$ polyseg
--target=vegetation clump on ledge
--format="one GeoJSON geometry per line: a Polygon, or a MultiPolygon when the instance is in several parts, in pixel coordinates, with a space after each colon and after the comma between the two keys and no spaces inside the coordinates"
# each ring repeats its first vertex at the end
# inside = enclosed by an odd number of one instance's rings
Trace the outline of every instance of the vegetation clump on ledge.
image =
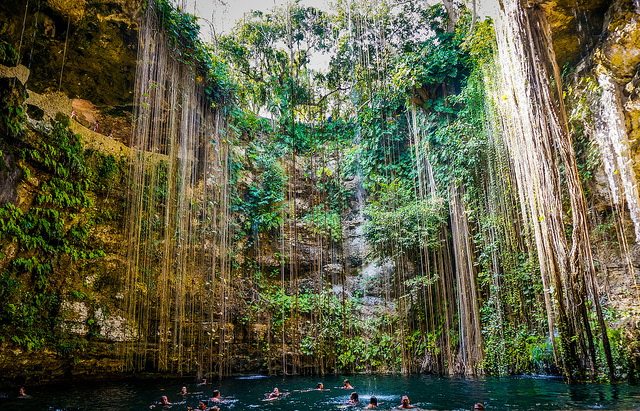
{"type": "Polygon", "coordinates": [[[155,11],[167,37],[176,59],[183,63],[194,67],[197,81],[204,82],[206,96],[213,105],[224,109],[230,107],[234,100],[236,85],[231,79],[230,73],[227,64],[219,58],[209,45],[202,41],[200,37],[200,27],[195,16],[185,12],[173,5],[171,0],[152,0],[146,5],[155,11]]]}

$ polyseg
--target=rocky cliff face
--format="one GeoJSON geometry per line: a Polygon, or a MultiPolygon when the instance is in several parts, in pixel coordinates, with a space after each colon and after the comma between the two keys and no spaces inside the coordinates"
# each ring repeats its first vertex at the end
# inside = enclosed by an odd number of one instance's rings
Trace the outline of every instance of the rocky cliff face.
{"type": "MultiPolygon", "coordinates": [[[[97,122],[102,134],[112,133],[117,139],[124,140],[130,135],[130,114],[133,102],[133,88],[137,50],[137,21],[141,3],[137,0],[87,1],[54,0],[36,3],[21,0],[16,2],[5,2],[0,5],[0,39],[14,47],[18,53],[18,57],[4,63],[9,66],[23,66],[29,70],[29,77],[23,79],[23,83],[30,92],[46,96],[40,101],[46,105],[52,93],[61,93],[66,99],[72,99],[73,107],[78,113],[80,122],[92,130],[97,122]]],[[[63,112],[68,115],[71,107],[67,107],[63,112]]],[[[37,109],[31,116],[38,117],[37,109]]]]}
{"type": "Polygon", "coordinates": [[[74,1],[56,0],[34,3],[20,0],[16,2],[4,2],[0,7],[0,34],[3,39],[17,48],[20,55],[20,63],[32,71],[26,87],[40,94],[48,92],[60,91],[70,98],[83,98],[101,106],[131,106],[137,48],[136,18],[140,3],[132,0],[98,1],[74,1]]]}
{"type": "Polygon", "coordinates": [[[578,74],[582,74],[586,71],[605,73],[614,79],[621,98],[620,104],[625,113],[625,119],[630,141],[635,141],[640,135],[638,129],[640,116],[638,112],[640,79],[638,71],[640,64],[640,4],[633,0],[597,0],[587,1],[554,0],[538,2],[547,14],[553,33],[554,50],[559,66],[565,67],[570,73],[574,67],[578,74]]]}
{"type": "MultiPolygon", "coordinates": [[[[25,379],[46,381],[86,375],[113,375],[121,370],[121,361],[116,344],[126,338],[126,321],[122,316],[122,281],[126,251],[122,248],[126,193],[127,147],[121,143],[130,133],[133,83],[136,62],[138,1],[78,1],[53,0],[40,2],[17,1],[0,3],[0,48],[3,52],[0,68],[0,81],[3,92],[3,122],[26,121],[20,132],[17,127],[4,129],[0,141],[0,179],[2,187],[0,202],[17,206],[20,240],[5,242],[0,246],[3,294],[6,304],[2,321],[14,338],[0,343],[0,366],[3,382],[21,383],[25,379]],[[68,161],[73,155],[81,163],[83,172],[97,173],[82,180],[82,189],[54,187],[62,168],[74,168],[68,161]],[[57,147],[60,141],[52,122],[71,116],[70,129],[81,137],[86,152],[80,153],[73,146],[57,147]],[[42,258],[23,242],[29,238],[43,242],[54,249],[67,245],[80,255],[62,257],[56,251],[42,258]],[[37,332],[20,332],[20,327],[44,327],[28,310],[54,321],[53,335],[39,337],[37,332]],[[17,266],[15,261],[34,261],[45,270],[42,275],[27,274],[26,269],[17,266]],[[60,195],[73,202],[76,197],[86,199],[83,206],[60,207],[60,195]],[[28,227],[29,221],[49,227],[48,231],[37,232],[28,227]],[[36,349],[42,341],[53,338],[56,342],[46,350],[36,349]],[[14,107],[12,101],[23,106],[25,118],[14,107]],[[42,200],[49,193],[59,200],[42,200]],[[87,230],[86,235],[76,231],[82,227],[87,230]],[[50,299],[46,304],[37,299],[50,299]],[[29,351],[17,347],[33,347],[29,351]]],[[[4,213],[4,232],[15,219],[4,213]]]]}
{"type": "Polygon", "coordinates": [[[566,0],[537,0],[537,4],[544,9],[548,17],[553,33],[554,50],[561,68],[566,64],[572,64],[590,54],[603,30],[605,15],[612,2],[608,0],[590,0],[586,1],[566,0]]]}

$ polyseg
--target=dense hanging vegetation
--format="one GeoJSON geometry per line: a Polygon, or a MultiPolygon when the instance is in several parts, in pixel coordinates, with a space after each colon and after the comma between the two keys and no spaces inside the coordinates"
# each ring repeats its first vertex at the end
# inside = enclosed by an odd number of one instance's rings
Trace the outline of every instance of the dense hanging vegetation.
{"type": "MultiPolygon", "coordinates": [[[[34,351],[52,347],[67,355],[98,339],[96,285],[79,277],[106,256],[95,234],[109,221],[121,220],[127,260],[120,279],[99,275],[118,296],[117,311],[130,319],[122,353],[127,371],[153,370],[225,375],[242,368],[280,373],[382,372],[464,374],[562,373],[572,380],[614,379],[627,372],[620,333],[606,327],[589,247],[584,194],[595,163],[581,133],[576,157],[568,154],[571,138],[549,142],[564,149],[562,161],[553,163],[554,222],[548,234],[565,248],[550,243],[543,249],[538,228],[547,223],[548,209],[539,210],[514,159],[518,154],[501,102],[515,97],[497,94],[502,86],[494,25],[461,5],[398,1],[338,1],[329,12],[293,2],[266,12],[250,12],[229,32],[208,43],[199,40],[197,17],[184,13],[167,0],[148,3],[141,36],[131,156],[128,169],[121,160],[83,148],[80,137],[71,133],[67,116],[27,125],[21,90],[4,83],[0,113],[1,150],[18,164],[22,183],[33,191],[30,208],[9,203],[0,206],[0,253],[12,253],[0,267],[0,339],[34,351]],[[89,302],[94,308],[84,321],[89,332],[81,336],[64,328],[62,311],[75,301],[89,302]],[[129,206],[112,201],[96,206],[97,198],[112,195],[114,180],[129,187],[115,195],[129,206]],[[554,271],[552,265],[570,249],[574,266],[554,271]],[[75,273],[62,282],[55,274],[67,270],[75,273]]],[[[15,60],[15,52],[3,42],[0,46],[1,61],[15,60]]],[[[548,101],[563,98],[559,87],[548,101]]],[[[540,89],[554,85],[541,79],[540,89]]]]}
{"type": "MultiPolygon", "coordinates": [[[[270,13],[256,12],[246,17],[229,35],[224,35],[214,43],[233,71],[245,112],[240,119],[269,113],[273,119],[264,150],[273,152],[272,161],[295,168],[288,171],[289,185],[299,184],[295,162],[298,154],[334,158],[337,152],[342,165],[329,176],[343,181],[351,175],[359,176],[366,199],[363,209],[370,261],[393,263],[393,275],[379,279],[398,309],[387,317],[378,317],[374,328],[342,321],[348,330],[328,341],[331,321],[320,308],[327,330],[314,330],[310,345],[308,330],[300,329],[298,317],[314,319],[314,311],[296,307],[301,296],[295,290],[286,313],[271,314],[277,319],[288,317],[293,335],[306,334],[304,354],[316,354],[328,342],[337,347],[338,370],[349,365],[343,360],[345,352],[359,352],[364,359],[352,357],[351,370],[389,370],[482,373],[558,372],[557,356],[572,356],[568,351],[556,352],[548,333],[537,257],[521,217],[506,149],[497,133],[499,126],[487,90],[494,78],[495,40],[491,22],[476,22],[469,9],[455,9],[455,14],[443,7],[391,2],[368,4],[341,2],[332,14],[293,3],[270,13]],[[351,346],[370,332],[395,342],[400,364],[385,363],[390,353],[370,353],[366,347],[380,347],[380,343],[351,346]],[[333,134],[334,153],[312,149],[320,134],[308,125],[321,129],[345,122],[351,135],[333,134]],[[331,53],[328,69],[319,71],[310,64],[312,53],[331,53]]],[[[286,217],[312,223],[313,233],[339,239],[330,225],[346,209],[330,208],[319,198],[307,216],[298,216],[295,206],[286,217]],[[327,229],[317,229],[319,214],[324,211],[327,229]]],[[[298,362],[296,342],[282,340],[281,352],[293,350],[298,362]]],[[[343,302],[351,313],[360,302],[357,295],[343,302]]],[[[288,328],[279,321],[272,334],[279,339],[288,328]]],[[[326,165],[320,162],[310,174],[324,176],[326,165]]],[[[283,198],[267,194],[259,197],[279,205],[283,198]]],[[[289,281],[296,281],[295,265],[289,261],[289,281]]],[[[336,196],[317,186],[318,198],[336,196]]],[[[250,187],[249,196],[235,201],[256,204],[250,187]]],[[[288,221],[271,219],[282,225],[282,235],[286,235],[288,221]]],[[[605,359],[601,345],[594,364],[605,359]]],[[[313,358],[332,359],[332,354],[326,352],[313,358]]],[[[280,289],[286,288],[284,275],[280,289]]]]}

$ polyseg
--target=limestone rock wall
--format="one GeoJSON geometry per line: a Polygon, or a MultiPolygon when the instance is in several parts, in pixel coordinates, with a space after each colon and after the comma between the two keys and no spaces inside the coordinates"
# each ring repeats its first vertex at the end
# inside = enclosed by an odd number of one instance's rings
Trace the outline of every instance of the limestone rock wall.
{"type": "MultiPolygon", "coordinates": [[[[59,114],[77,117],[69,122],[71,131],[80,136],[85,147],[112,159],[110,166],[126,172],[126,159],[130,151],[124,143],[130,132],[137,45],[137,16],[141,2],[125,0],[55,0],[35,2],[34,1],[0,2],[0,46],[11,45],[18,53],[18,58],[6,57],[0,66],[0,87],[3,93],[24,90],[25,130],[20,139],[4,134],[0,135],[0,204],[12,203],[25,213],[37,205],[33,200],[51,178],[50,170],[22,158],[21,150],[31,150],[41,145],[56,143],[43,140],[49,133],[51,120],[59,114]]],[[[126,205],[126,173],[103,179],[87,193],[94,206],[82,209],[75,219],[92,222],[86,248],[104,251],[104,257],[85,259],[59,258],[48,278],[50,295],[60,300],[54,332],[58,341],[56,350],[26,350],[7,340],[0,344],[0,385],[79,378],[89,375],[95,378],[114,376],[122,371],[121,342],[132,337],[124,311],[123,283],[126,255],[124,236],[126,205]]],[[[12,241],[0,243],[0,270],[4,271],[14,258],[31,256],[12,241]]],[[[34,287],[34,280],[27,275],[18,275],[24,287],[34,287]]],[[[35,291],[24,289],[26,299],[35,291]]],[[[20,301],[10,301],[19,307],[20,301]]]]}
{"type": "MultiPolygon", "coordinates": [[[[130,131],[137,41],[136,22],[140,3],[133,0],[49,0],[38,2],[0,2],[0,39],[17,46],[20,56],[17,62],[0,66],[0,78],[14,79],[26,89],[30,123],[42,124],[60,112],[69,116],[74,110],[78,120],[71,122],[72,131],[81,135],[86,147],[120,158],[128,155],[127,140],[130,131]]],[[[116,375],[122,367],[119,355],[120,343],[132,337],[123,310],[122,280],[125,264],[125,188],[117,185],[109,192],[95,195],[95,212],[108,210],[111,216],[93,229],[91,241],[106,252],[104,259],[81,266],[70,264],[67,271],[57,273],[62,283],[77,284],[88,299],[66,300],[61,303],[61,326],[66,334],[92,337],[90,345],[67,356],[52,352],[26,352],[7,344],[0,345],[0,382],[14,382],[28,374],[40,380],[116,375]]],[[[573,74],[567,77],[568,84],[584,97],[590,114],[578,119],[588,138],[595,140],[602,90],[597,76],[605,73],[614,85],[625,132],[623,144],[627,144],[629,176],[637,176],[640,171],[640,74],[640,6],[637,0],[540,0],[533,2],[546,10],[553,28],[554,48],[560,65],[573,74]]],[[[293,250],[299,277],[296,286],[301,289],[314,287],[313,276],[318,274],[337,283],[339,278],[346,275],[345,287],[332,290],[337,294],[363,294],[367,301],[361,308],[361,316],[376,316],[383,290],[376,282],[381,276],[390,276],[395,268],[390,264],[367,261],[367,246],[362,233],[364,199],[358,176],[342,183],[353,194],[346,215],[342,217],[344,241],[341,245],[320,243],[310,228],[301,223],[283,228],[282,236],[289,242],[282,245],[280,233],[262,233],[256,249],[245,248],[243,238],[236,245],[241,252],[235,257],[239,265],[252,258],[263,270],[279,271],[281,263],[276,256],[282,249],[293,250]],[[293,249],[292,238],[299,240],[293,249]]],[[[623,329],[627,341],[639,341],[640,312],[637,304],[640,267],[640,248],[636,245],[628,198],[622,191],[619,209],[614,207],[607,176],[600,165],[593,182],[589,199],[594,215],[594,241],[602,288],[609,297],[608,305],[621,315],[614,320],[623,329]],[[615,227],[606,228],[615,210],[621,210],[627,251],[620,254],[615,227]]],[[[264,369],[263,347],[255,342],[265,340],[269,325],[264,318],[249,324],[222,324],[228,331],[230,364],[236,372],[264,369]]],[[[34,169],[31,178],[23,180],[17,155],[5,155],[9,171],[0,171],[0,203],[9,202],[28,208],[39,185],[47,177],[34,169]]],[[[294,173],[300,177],[290,188],[298,218],[312,208],[310,187],[316,182],[316,171],[305,158],[297,158],[294,173]]],[[[248,281],[237,285],[239,304],[231,311],[238,319],[246,313],[240,301],[253,291],[248,281]]],[[[640,366],[640,347],[629,343],[625,348],[636,358],[640,366]]],[[[254,177],[249,170],[242,185],[249,185],[254,177]]],[[[293,162],[281,165],[294,175],[293,162]]],[[[8,256],[17,251],[8,247],[2,251],[8,256]]],[[[286,204],[287,212],[292,212],[294,204],[286,204]]],[[[289,277],[291,268],[287,266],[284,273],[289,277]]],[[[576,109],[576,104],[570,102],[569,110],[576,109]]]]}

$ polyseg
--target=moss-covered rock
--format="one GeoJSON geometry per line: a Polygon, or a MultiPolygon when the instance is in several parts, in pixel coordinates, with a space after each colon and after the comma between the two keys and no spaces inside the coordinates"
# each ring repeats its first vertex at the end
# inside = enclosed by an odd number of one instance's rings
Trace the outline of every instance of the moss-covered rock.
{"type": "Polygon", "coordinates": [[[0,35],[19,51],[21,63],[31,69],[31,75],[26,87],[38,93],[61,91],[70,97],[90,100],[96,104],[113,106],[131,105],[136,60],[137,38],[136,8],[133,1],[118,0],[108,1],[91,0],[87,1],[52,0],[39,4],[29,3],[28,8],[26,0],[19,0],[18,4],[5,2],[0,7],[0,35]]]}
{"type": "Polygon", "coordinates": [[[596,57],[597,61],[608,69],[616,79],[623,83],[628,83],[637,72],[640,65],[640,15],[633,4],[632,0],[617,1],[609,12],[609,19],[605,38],[601,45],[596,52],[596,57]]]}
{"type": "Polygon", "coordinates": [[[610,0],[587,0],[583,1],[573,0],[543,0],[538,2],[545,11],[552,29],[552,34],[554,51],[561,67],[567,63],[574,64],[589,53],[589,51],[602,32],[605,13],[610,4],[610,0]]]}

